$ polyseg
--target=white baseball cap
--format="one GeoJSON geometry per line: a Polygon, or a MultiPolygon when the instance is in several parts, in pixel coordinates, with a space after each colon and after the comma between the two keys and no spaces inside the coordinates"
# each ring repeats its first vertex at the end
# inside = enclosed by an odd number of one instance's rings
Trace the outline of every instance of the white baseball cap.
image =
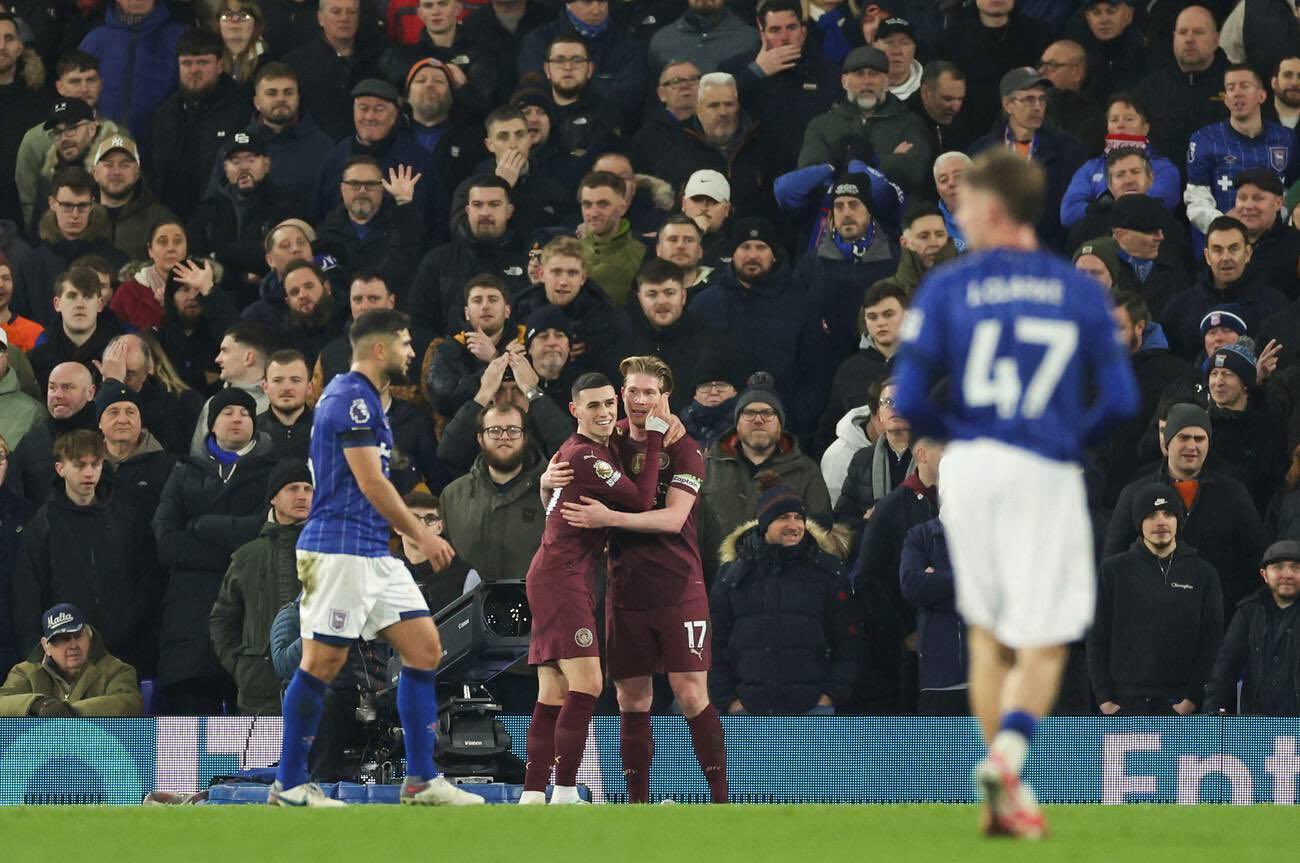
{"type": "Polygon", "coordinates": [[[684,189],[684,196],[688,198],[703,195],[719,202],[729,202],[731,191],[729,182],[725,176],[714,170],[700,170],[693,173],[688,180],[684,189]]]}
{"type": "Polygon", "coordinates": [[[134,161],[139,162],[139,154],[137,145],[130,138],[120,135],[116,135],[99,142],[91,164],[96,164],[112,151],[119,150],[128,154],[134,161]]]}

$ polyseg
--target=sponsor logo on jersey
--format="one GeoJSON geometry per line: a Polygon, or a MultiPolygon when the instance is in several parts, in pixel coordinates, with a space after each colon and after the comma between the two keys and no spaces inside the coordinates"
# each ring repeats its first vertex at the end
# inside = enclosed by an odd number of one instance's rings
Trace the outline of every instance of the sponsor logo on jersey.
{"type": "Polygon", "coordinates": [[[577,630],[574,635],[575,643],[580,647],[585,648],[590,647],[594,640],[593,632],[588,628],[584,627],[577,630]]]}
{"type": "Polygon", "coordinates": [[[686,487],[695,493],[698,493],[702,485],[701,479],[691,474],[685,473],[674,474],[669,484],[675,484],[686,487]]]}
{"type": "Polygon", "coordinates": [[[353,400],[349,408],[349,418],[356,423],[365,423],[369,421],[370,417],[370,412],[363,399],[358,398],[353,400]]]}
{"type": "MultiPolygon", "coordinates": [[[[639,476],[644,468],[645,458],[644,453],[637,452],[633,457],[630,467],[630,473],[635,476],[639,476]]],[[[670,467],[671,461],[671,457],[666,453],[661,451],[658,458],[660,472],[666,470],[670,467]]]]}
{"type": "Polygon", "coordinates": [[[332,630],[336,632],[342,632],[347,626],[350,615],[349,611],[337,609],[330,609],[329,621],[329,625],[332,630]]]}

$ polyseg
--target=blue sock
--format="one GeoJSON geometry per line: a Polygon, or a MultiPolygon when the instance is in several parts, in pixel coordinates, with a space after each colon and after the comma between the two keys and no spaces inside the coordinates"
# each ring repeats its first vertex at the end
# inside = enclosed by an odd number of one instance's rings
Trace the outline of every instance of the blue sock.
{"type": "Polygon", "coordinates": [[[295,673],[286,691],[283,708],[283,735],[282,750],[276,778],[286,790],[305,783],[309,780],[308,767],[308,756],[322,713],[327,684],[300,668],[295,673]]]}
{"type": "Polygon", "coordinates": [[[1019,710],[1007,712],[1002,718],[1000,729],[1015,732],[1024,737],[1026,743],[1032,740],[1037,724],[1037,720],[1032,714],[1019,710]]]}
{"type": "Polygon", "coordinates": [[[438,708],[436,694],[436,673],[431,670],[420,670],[402,666],[397,693],[397,706],[404,735],[408,779],[430,780],[438,775],[433,759],[438,723],[438,708]]]}

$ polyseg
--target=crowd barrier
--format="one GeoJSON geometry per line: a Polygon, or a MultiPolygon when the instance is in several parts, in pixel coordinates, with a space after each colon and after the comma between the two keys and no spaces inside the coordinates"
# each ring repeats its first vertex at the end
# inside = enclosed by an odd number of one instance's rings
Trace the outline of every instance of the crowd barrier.
{"type": "MultiPolygon", "coordinates": [[[[1178,718],[1055,718],[1040,724],[1029,774],[1041,800],[1057,803],[1257,803],[1296,804],[1300,766],[1300,720],[1209,716],[1178,718]]],[[[822,803],[973,802],[971,770],[982,751],[974,720],[906,717],[745,717],[725,717],[730,787],[734,801],[756,803],[822,803]]],[[[212,777],[276,762],[282,727],[279,718],[214,717],[137,719],[0,719],[0,804],[138,804],[149,791],[192,791],[205,787],[212,777]]],[[[655,717],[656,756],[651,782],[652,796],[686,802],[707,801],[707,788],[694,759],[686,724],[678,717],[655,717]]],[[[579,777],[599,803],[624,800],[616,717],[596,717],[579,777]]],[[[527,717],[513,716],[503,720],[513,739],[515,753],[523,758],[527,717]]]]}

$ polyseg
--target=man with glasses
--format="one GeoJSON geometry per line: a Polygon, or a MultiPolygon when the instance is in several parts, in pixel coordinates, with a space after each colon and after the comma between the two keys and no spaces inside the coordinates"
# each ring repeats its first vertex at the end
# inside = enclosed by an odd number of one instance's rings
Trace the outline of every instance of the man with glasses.
{"type": "Polygon", "coordinates": [[[405,285],[409,283],[425,240],[424,222],[416,201],[420,185],[426,179],[419,169],[407,164],[388,168],[386,173],[372,156],[356,155],[349,158],[345,165],[339,187],[342,203],[331,211],[317,228],[319,248],[337,260],[345,278],[356,269],[374,270],[383,274],[387,285],[405,285]]]}
{"type": "Polygon", "coordinates": [[[617,104],[593,91],[590,87],[595,69],[586,46],[580,37],[569,34],[556,37],[548,47],[544,70],[549,86],[550,105],[546,107],[553,123],[549,140],[553,147],[572,156],[586,166],[599,153],[612,149],[621,149],[623,112],[617,104]]]}
{"type": "Polygon", "coordinates": [[[615,104],[626,106],[630,115],[638,116],[645,99],[646,71],[644,43],[631,37],[622,16],[612,17],[610,0],[568,0],[553,21],[530,32],[523,40],[519,50],[518,72],[521,78],[531,73],[542,75],[552,40],[558,36],[577,34],[585,43],[589,58],[594,66],[594,86],[615,104]]]}
{"type": "Polygon", "coordinates": [[[492,403],[479,410],[476,423],[479,453],[468,473],[446,486],[440,498],[446,538],[484,582],[523,578],[541,539],[545,515],[538,491],[538,480],[547,463],[530,441],[523,411],[513,403],[492,403]]]}
{"type": "Polygon", "coordinates": [[[716,515],[720,534],[726,535],[756,516],[760,491],[756,477],[760,472],[772,470],[804,500],[809,514],[823,514],[831,512],[831,502],[817,462],[802,453],[796,439],[785,430],[787,417],[784,402],[774,389],[772,375],[760,371],[750,377],[747,388],[737,400],[734,412],[734,428],[707,450],[703,496],[716,515]]]}
{"type": "Polygon", "coordinates": [[[628,152],[634,167],[642,172],[650,170],[662,154],[681,143],[685,128],[695,116],[701,72],[695,64],[686,60],[670,60],[660,72],[656,95],[663,109],[651,112],[630,142],[628,152]]]}
{"type": "Polygon", "coordinates": [[[1060,129],[1076,136],[1094,153],[1102,148],[1107,130],[1106,108],[1083,90],[1089,74],[1088,55],[1079,43],[1068,40],[1055,41],[1045,49],[1039,63],[1039,72],[1054,85],[1049,92],[1047,115],[1048,122],[1060,129]]]}
{"type": "MultiPolygon", "coordinates": [[[[63,167],[84,167],[89,170],[92,151],[100,137],[101,123],[97,118],[93,106],[78,98],[66,98],[53,103],[49,116],[41,128],[46,144],[33,176],[16,175],[23,212],[24,225],[33,225],[47,209],[46,201],[54,172],[63,167]]],[[[105,120],[106,125],[115,132],[117,127],[105,120]]],[[[21,170],[27,166],[19,165],[16,170],[21,170]]]]}
{"type": "MultiPolygon", "coordinates": [[[[1035,68],[1027,66],[1011,70],[999,82],[1004,118],[992,131],[972,144],[970,152],[974,154],[998,148],[1008,149],[1039,164],[1044,170],[1047,180],[1046,201],[1060,201],[1074,173],[1086,158],[1086,149],[1078,139],[1045,123],[1050,91],[1053,87],[1051,80],[1035,68]]],[[[1040,240],[1056,248],[1062,247],[1067,237],[1060,221],[1058,209],[1048,206],[1036,226],[1040,240]]]]}

